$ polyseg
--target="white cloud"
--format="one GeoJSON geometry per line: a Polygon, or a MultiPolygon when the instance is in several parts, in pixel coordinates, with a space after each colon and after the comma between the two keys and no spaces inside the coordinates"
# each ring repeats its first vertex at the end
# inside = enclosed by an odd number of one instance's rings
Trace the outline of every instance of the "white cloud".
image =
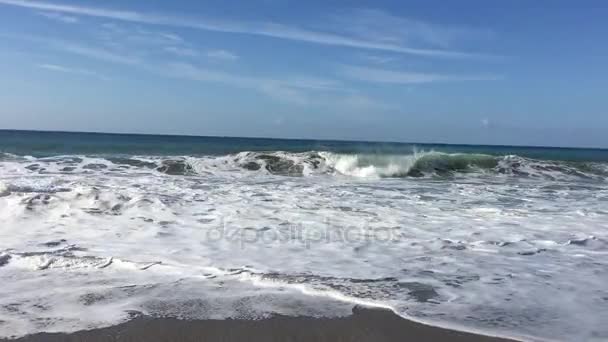
{"type": "Polygon", "coordinates": [[[179,62],[181,63],[169,63],[165,70],[167,75],[169,76],[193,80],[200,81],[218,82],[237,86],[250,88],[255,87],[259,80],[254,79],[242,76],[238,76],[223,72],[204,68],[197,67],[191,64],[179,62]]]}
{"type": "Polygon", "coordinates": [[[51,38],[45,36],[43,37],[19,34],[19,35],[0,33],[0,37],[33,43],[39,46],[43,45],[58,51],[72,54],[101,61],[132,66],[141,65],[143,59],[141,56],[128,52],[124,50],[101,48],[98,43],[95,47],[89,45],[85,45],[64,40],[51,38]]]}
{"type": "Polygon", "coordinates": [[[267,78],[243,76],[199,67],[186,63],[173,63],[157,71],[171,77],[196,81],[221,83],[235,87],[253,90],[280,101],[299,105],[329,107],[351,110],[385,110],[393,108],[386,103],[376,101],[362,94],[357,94],[346,88],[342,87],[338,81],[320,78],[298,76],[282,78],[267,78]]]}
{"type": "Polygon", "coordinates": [[[70,72],[73,70],[62,66],[50,64],[38,64],[37,67],[50,70],[57,71],[66,72],[70,72]]]}
{"type": "Polygon", "coordinates": [[[172,63],[158,71],[168,76],[183,79],[205,82],[212,82],[221,83],[235,87],[251,89],[262,93],[268,96],[287,102],[304,105],[310,103],[310,98],[305,90],[314,90],[316,86],[305,83],[290,82],[289,80],[243,76],[199,67],[186,63],[172,63]]]}
{"type": "Polygon", "coordinates": [[[347,90],[340,88],[339,82],[334,80],[310,77],[303,77],[299,76],[295,77],[274,78],[252,77],[234,74],[200,67],[187,63],[177,62],[179,63],[169,63],[165,69],[167,75],[182,78],[200,81],[218,82],[240,87],[249,88],[266,91],[272,91],[281,88],[285,88],[315,91],[326,91],[331,90],[339,92],[347,90]]]}
{"type": "Polygon", "coordinates": [[[341,66],[339,72],[346,77],[362,81],[381,83],[406,84],[415,84],[439,82],[470,81],[490,81],[502,79],[495,75],[459,75],[432,73],[398,71],[355,66],[341,66]]]}
{"type": "Polygon", "coordinates": [[[297,76],[289,77],[286,82],[293,85],[298,87],[305,88],[313,90],[326,91],[348,91],[340,82],[332,79],[320,78],[319,77],[303,76],[297,76]]]}
{"type": "MultiPolygon", "coordinates": [[[[115,54],[104,49],[87,47],[59,41],[48,42],[53,47],[63,51],[94,59],[133,67],[165,77],[202,82],[218,83],[240,88],[250,89],[282,101],[303,105],[309,103],[309,97],[305,90],[315,90],[316,84],[294,83],[286,80],[256,77],[251,77],[198,67],[188,63],[177,62],[160,65],[148,63],[140,59],[115,54]]],[[[70,73],[89,74],[76,69],[50,64],[40,64],[38,67],[54,71],[70,73]]]]}
{"type": "MultiPolygon", "coordinates": [[[[396,52],[397,53],[429,56],[459,58],[468,57],[488,57],[483,55],[451,50],[431,48],[416,48],[398,40],[392,35],[369,34],[374,29],[365,29],[365,25],[369,24],[370,13],[355,13],[354,19],[357,23],[358,31],[350,32],[350,35],[330,33],[267,22],[237,22],[233,21],[199,18],[195,19],[183,17],[160,15],[131,11],[125,11],[83,6],[48,3],[47,2],[18,0],[0,0],[0,4],[16,6],[39,10],[126,21],[138,23],[192,28],[210,31],[230,33],[249,34],[324,45],[349,47],[353,48],[396,52]]],[[[417,35],[425,37],[426,41],[432,40],[431,37],[436,34],[434,30],[427,34],[418,33],[417,35]]],[[[426,32],[424,28],[416,32],[426,32]]],[[[378,12],[370,16],[379,16],[378,12]]]]}
{"type": "Polygon", "coordinates": [[[343,32],[348,32],[363,39],[385,42],[391,44],[402,44],[416,46],[430,46],[440,48],[447,48],[457,41],[487,39],[493,36],[492,31],[439,25],[414,19],[399,17],[387,12],[376,9],[351,9],[333,14],[334,21],[343,32]]]}
{"type": "Polygon", "coordinates": [[[89,8],[81,6],[64,5],[60,4],[55,4],[44,2],[20,0],[0,0],[0,4],[16,6],[46,11],[61,12],[89,16],[111,18],[116,20],[137,21],[145,20],[136,12],[108,10],[97,8],[89,8]]]}
{"type": "Polygon", "coordinates": [[[186,42],[182,37],[174,33],[144,29],[139,25],[128,24],[126,25],[120,25],[116,23],[105,23],[101,25],[101,29],[98,33],[98,35],[106,45],[110,45],[125,44],[132,47],[135,46],[158,47],[171,46],[183,46],[186,42]]]}
{"type": "Polygon", "coordinates": [[[123,64],[132,65],[136,65],[142,62],[137,56],[131,56],[123,54],[116,53],[103,49],[84,46],[69,43],[58,41],[54,41],[50,44],[61,50],[86,57],[109,62],[123,64]]]}
{"type": "Polygon", "coordinates": [[[211,50],[207,51],[206,56],[210,58],[215,59],[229,61],[233,61],[238,60],[239,56],[233,53],[226,50],[223,50],[219,49],[217,50],[211,50]]]}
{"type": "Polygon", "coordinates": [[[160,33],[161,37],[163,37],[168,40],[178,43],[180,43],[184,41],[179,35],[172,33],[160,33]]]}
{"type": "Polygon", "coordinates": [[[186,57],[196,57],[200,55],[200,54],[197,50],[189,48],[176,46],[169,46],[164,48],[165,51],[171,53],[175,55],[186,57]]]}
{"type": "Polygon", "coordinates": [[[394,61],[397,59],[394,57],[389,56],[373,55],[362,55],[361,58],[372,63],[377,64],[386,64],[394,61]]]}
{"type": "Polygon", "coordinates": [[[109,80],[109,78],[105,76],[94,71],[89,70],[80,68],[76,68],[53,64],[38,64],[37,67],[39,68],[57,72],[73,74],[94,77],[103,80],[109,80]]]}
{"type": "Polygon", "coordinates": [[[74,16],[65,15],[58,12],[38,12],[38,15],[42,16],[49,19],[59,21],[64,23],[73,24],[79,22],[78,18],[74,16]]]}
{"type": "MultiPolygon", "coordinates": [[[[159,76],[179,79],[223,84],[239,88],[249,89],[279,100],[300,105],[310,105],[343,109],[353,109],[384,110],[388,107],[381,102],[377,102],[344,86],[339,80],[303,75],[292,75],[269,78],[232,73],[199,67],[189,63],[180,62],[159,64],[141,57],[118,53],[114,50],[77,44],[72,42],[25,35],[8,35],[0,33],[0,35],[12,39],[27,40],[39,44],[43,44],[55,50],[73,54],[92,59],[122,65],[151,73],[159,76]]],[[[96,75],[101,78],[105,77],[94,72],[52,64],[41,64],[37,67],[59,72],[76,73],[91,75],[96,75]]]]}
{"type": "Polygon", "coordinates": [[[198,57],[202,54],[183,38],[179,35],[171,32],[145,29],[138,24],[107,22],[101,25],[96,32],[97,38],[99,38],[103,47],[117,55],[128,55],[132,60],[134,53],[140,60],[152,58],[160,52],[162,52],[181,57],[198,57]]]}

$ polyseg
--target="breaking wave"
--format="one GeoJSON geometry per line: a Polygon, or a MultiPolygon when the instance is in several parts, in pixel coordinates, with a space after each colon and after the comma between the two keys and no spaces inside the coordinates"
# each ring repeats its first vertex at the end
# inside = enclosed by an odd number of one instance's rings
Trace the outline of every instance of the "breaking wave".
{"type": "Polygon", "coordinates": [[[410,154],[345,154],[312,151],[299,153],[277,151],[273,152],[248,152],[219,156],[189,157],[185,156],[167,157],[103,157],[67,156],[44,158],[28,158],[25,168],[31,172],[46,173],[105,172],[127,170],[137,170],[137,172],[155,172],[173,176],[201,176],[225,172],[238,172],[246,174],[265,174],[289,176],[333,175],[366,178],[404,178],[437,177],[442,178],[468,174],[507,176],[557,180],[578,179],[605,180],[608,176],[608,167],[605,163],[540,160],[513,155],[496,156],[484,154],[430,152],[417,152],[410,154]]]}
{"type": "Polygon", "coordinates": [[[263,153],[257,152],[244,152],[233,155],[201,158],[186,157],[165,159],[151,166],[150,161],[131,161],[130,164],[141,164],[148,168],[171,175],[201,175],[223,171],[241,171],[288,176],[304,176],[325,174],[367,178],[438,177],[449,177],[466,173],[476,173],[538,178],[556,180],[568,178],[605,179],[608,175],[608,169],[605,165],[597,163],[589,163],[537,160],[514,155],[500,156],[461,153],[451,154],[431,151],[400,155],[374,154],[340,154],[328,152],[306,152],[302,153],[274,152],[263,153]]]}

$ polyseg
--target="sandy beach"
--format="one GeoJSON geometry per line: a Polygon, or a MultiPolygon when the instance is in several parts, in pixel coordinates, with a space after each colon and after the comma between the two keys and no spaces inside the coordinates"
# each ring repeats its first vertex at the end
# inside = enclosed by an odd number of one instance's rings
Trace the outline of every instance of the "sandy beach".
{"type": "Polygon", "coordinates": [[[9,341],[18,342],[68,342],[85,341],[90,342],[127,341],[131,342],[140,341],[152,342],[183,341],[336,341],[447,341],[454,342],[485,341],[490,342],[515,341],[501,338],[479,335],[434,327],[406,320],[387,310],[360,308],[355,308],[351,316],[339,318],[319,318],[278,316],[261,320],[181,320],[170,318],[158,318],[140,317],[116,326],[66,334],[62,333],[41,333],[9,341]]]}

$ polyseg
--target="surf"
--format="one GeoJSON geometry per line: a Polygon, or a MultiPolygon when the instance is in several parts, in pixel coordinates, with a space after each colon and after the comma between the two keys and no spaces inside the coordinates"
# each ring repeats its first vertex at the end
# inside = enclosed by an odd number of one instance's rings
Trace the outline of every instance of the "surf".
{"type": "MultiPolygon", "coordinates": [[[[216,174],[230,174],[234,176],[268,175],[294,177],[331,176],[374,179],[391,178],[401,178],[414,179],[418,178],[489,177],[534,178],[549,180],[567,180],[576,179],[594,181],[604,181],[608,176],[608,163],[537,159],[516,155],[498,155],[475,153],[449,153],[431,150],[408,153],[338,153],[327,151],[290,152],[286,151],[245,151],[233,154],[196,156],[148,156],[114,155],[104,156],[69,155],[37,158],[33,157],[15,157],[3,162],[3,166],[33,174],[64,174],[122,172],[134,172],[142,174],[163,174],[169,176],[206,176],[216,174]]],[[[0,189],[0,193],[6,193],[12,190],[25,191],[43,187],[43,184],[5,184],[0,189]]],[[[56,191],[51,187],[47,186],[47,191],[56,191]]],[[[33,177],[29,182],[36,182],[33,177]]]]}

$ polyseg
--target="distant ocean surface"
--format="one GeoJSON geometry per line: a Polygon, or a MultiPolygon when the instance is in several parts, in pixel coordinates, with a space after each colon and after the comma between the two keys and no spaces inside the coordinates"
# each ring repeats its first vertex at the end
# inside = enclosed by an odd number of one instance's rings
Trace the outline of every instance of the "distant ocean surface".
{"type": "Polygon", "coordinates": [[[608,341],[608,150],[594,149],[361,142],[17,131],[0,131],[0,337],[20,336],[41,331],[65,332],[117,324],[138,314],[184,318],[260,318],[273,314],[333,317],[347,315],[354,304],[388,307],[404,317],[442,326],[536,340],[585,341],[608,341]]]}
{"type": "Polygon", "coordinates": [[[171,156],[184,155],[195,156],[231,154],[248,151],[270,151],[299,152],[322,151],[351,154],[356,153],[410,154],[416,151],[434,151],[450,153],[488,154],[497,156],[516,155],[523,157],[553,160],[608,162],[608,149],[598,149],[508,146],[469,145],[405,143],[371,142],[316,140],[251,138],[185,136],[93,133],[21,131],[0,130],[0,144],[2,152],[20,155],[45,156],[77,154],[110,155],[138,155],[171,156]]]}

